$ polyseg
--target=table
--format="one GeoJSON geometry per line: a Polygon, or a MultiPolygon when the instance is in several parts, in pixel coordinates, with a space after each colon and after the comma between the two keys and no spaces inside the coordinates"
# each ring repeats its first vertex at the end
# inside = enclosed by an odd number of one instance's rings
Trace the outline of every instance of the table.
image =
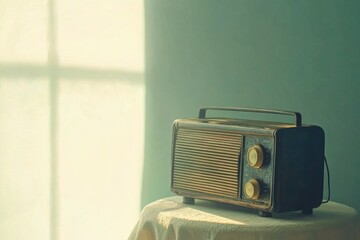
{"type": "Polygon", "coordinates": [[[139,220],[128,239],[131,240],[206,240],[240,240],[244,239],[249,240],[315,240],[319,239],[323,240],[360,240],[360,220],[356,210],[345,205],[331,201],[315,209],[313,215],[305,215],[300,212],[296,212],[273,214],[273,217],[267,218],[258,216],[257,211],[236,206],[208,201],[202,200],[196,200],[194,204],[186,204],[182,203],[182,197],[177,196],[161,199],[150,204],[145,207],[142,212],[139,220]]]}

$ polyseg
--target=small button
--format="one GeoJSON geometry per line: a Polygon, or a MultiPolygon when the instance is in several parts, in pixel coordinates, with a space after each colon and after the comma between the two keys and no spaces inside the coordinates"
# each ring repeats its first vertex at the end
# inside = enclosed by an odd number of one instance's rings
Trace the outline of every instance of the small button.
{"type": "Polygon", "coordinates": [[[260,196],[260,186],[259,182],[255,179],[252,179],[245,183],[244,188],[244,193],[247,198],[254,199],[258,199],[260,196]]]}
{"type": "Polygon", "coordinates": [[[248,149],[247,156],[247,160],[250,166],[254,167],[255,168],[259,168],[263,165],[264,157],[263,149],[262,149],[261,145],[257,144],[248,149]]]}

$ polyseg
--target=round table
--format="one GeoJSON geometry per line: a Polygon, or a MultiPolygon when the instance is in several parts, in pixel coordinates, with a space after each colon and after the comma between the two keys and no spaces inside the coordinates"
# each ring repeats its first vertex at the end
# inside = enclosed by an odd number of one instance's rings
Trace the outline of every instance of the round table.
{"type": "Polygon", "coordinates": [[[352,208],[345,205],[334,202],[328,202],[315,209],[313,215],[305,215],[300,212],[294,212],[274,214],[268,218],[260,217],[255,210],[247,209],[236,206],[202,200],[196,200],[194,204],[186,204],[182,203],[182,197],[170,197],[153,202],[146,206],[143,210],[140,217],[128,240],[203,240],[240,240],[244,239],[249,240],[280,240],[284,239],[289,240],[360,240],[360,220],[356,211],[352,208]]]}

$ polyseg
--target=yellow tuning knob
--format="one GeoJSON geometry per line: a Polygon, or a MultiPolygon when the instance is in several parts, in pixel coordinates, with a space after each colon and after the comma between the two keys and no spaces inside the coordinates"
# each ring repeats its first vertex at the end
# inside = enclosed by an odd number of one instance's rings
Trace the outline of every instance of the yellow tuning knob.
{"type": "Polygon", "coordinates": [[[254,199],[258,199],[260,196],[260,191],[261,191],[259,182],[255,179],[252,179],[245,183],[244,188],[244,193],[247,198],[254,199]]]}
{"type": "Polygon", "coordinates": [[[255,145],[248,149],[247,156],[247,160],[250,166],[254,167],[255,168],[259,168],[263,165],[264,157],[263,149],[262,149],[261,145],[255,145]]]}

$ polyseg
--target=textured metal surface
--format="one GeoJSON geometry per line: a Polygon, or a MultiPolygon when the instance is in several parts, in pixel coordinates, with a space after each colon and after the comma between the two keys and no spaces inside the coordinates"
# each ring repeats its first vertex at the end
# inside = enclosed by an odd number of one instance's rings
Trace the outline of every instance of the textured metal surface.
{"type": "Polygon", "coordinates": [[[182,128],[177,131],[176,137],[173,166],[173,187],[176,188],[189,190],[197,192],[234,198],[239,197],[239,155],[240,157],[243,141],[243,135],[236,131],[219,131],[207,129],[186,129],[182,128]]]}

